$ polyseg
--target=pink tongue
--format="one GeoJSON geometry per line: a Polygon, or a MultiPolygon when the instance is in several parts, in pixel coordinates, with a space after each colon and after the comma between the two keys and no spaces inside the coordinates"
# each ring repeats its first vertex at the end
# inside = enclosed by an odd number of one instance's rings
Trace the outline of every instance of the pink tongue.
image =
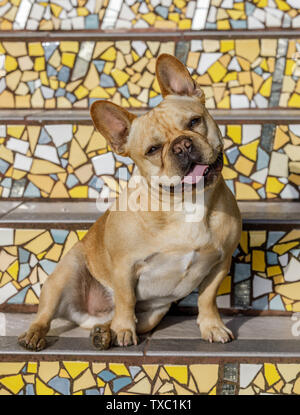
{"type": "Polygon", "coordinates": [[[199,182],[203,176],[205,171],[209,166],[207,165],[195,165],[195,166],[191,172],[186,176],[184,176],[184,178],[182,180],[183,183],[194,184],[199,182]]]}

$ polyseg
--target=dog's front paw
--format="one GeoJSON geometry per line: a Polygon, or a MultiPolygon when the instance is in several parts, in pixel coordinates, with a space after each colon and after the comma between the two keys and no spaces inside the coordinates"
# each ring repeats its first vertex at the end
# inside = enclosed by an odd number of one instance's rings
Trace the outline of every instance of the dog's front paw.
{"type": "Polygon", "coordinates": [[[116,331],[112,330],[113,336],[113,341],[114,345],[118,346],[125,347],[132,345],[137,345],[138,343],[138,338],[135,332],[135,330],[127,329],[123,329],[116,331]]]}
{"type": "Polygon", "coordinates": [[[214,342],[225,343],[229,342],[234,339],[234,336],[230,329],[227,328],[221,320],[209,320],[206,319],[197,321],[200,329],[202,339],[210,342],[210,343],[214,342]]]}
{"type": "Polygon", "coordinates": [[[105,350],[109,348],[111,344],[111,334],[110,327],[107,325],[98,325],[94,326],[90,334],[91,340],[94,347],[99,350],[105,350]]]}
{"type": "Polygon", "coordinates": [[[46,348],[47,345],[45,335],[45,330],[36,328],[30,328],[29,330],[18,337],[18,343],[24,348],[33,351],[40,351],[46,348]]]}

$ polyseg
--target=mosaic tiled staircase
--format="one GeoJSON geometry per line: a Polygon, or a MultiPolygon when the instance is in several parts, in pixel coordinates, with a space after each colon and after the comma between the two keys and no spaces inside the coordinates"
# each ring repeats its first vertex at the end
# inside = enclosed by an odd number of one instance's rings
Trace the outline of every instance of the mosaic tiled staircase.
{"type": "Polygon", "coordinates": [[[0,394],[225,394],[300,394],[299,316],[300,308],[300,111],[300,35],[300,0],[256,0],[249,2],[226,0],[187,1],[183,0],[48,0],[2,0],[0,7],[0,312],[0,394]],[[157,330],[145,337],[139,346],[125,350],[114,348],[102,354],[92,349],[86,332],[73,328],[68,322],[56,321],[49,337],[50,347],[39,355],[20,350],[15,338],[28,324],[36,310],[42,285],[58,261],[77,240],[82,238],[99,213],[94,200],[105,184],[117,194],[126,183],[133,169],[132,160],[116,156],[93,127],[88,112],[89,105],[96,99],[108,99],[138,113],[157,105],[161,99],[159,87],[154,75],[156,58],[161,52],[174,54],[185,63],[206,94],[206,104],[223,131],[225,146],[223,176],[239,203],[243,216],[243,232],[240,244],[234,255],[231,271],[219,289],[217,302],[238,339],[227,345],[209,345],[201,341],[195,322],[196,292],[178,303],[157,330]]]}

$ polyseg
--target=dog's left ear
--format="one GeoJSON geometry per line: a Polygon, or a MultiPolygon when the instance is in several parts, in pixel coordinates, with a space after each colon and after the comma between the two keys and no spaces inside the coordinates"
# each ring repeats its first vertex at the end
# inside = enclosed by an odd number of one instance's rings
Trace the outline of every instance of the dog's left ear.
{"type": "Polygon", "coordinates": [[[163,54],[158,57],[156,64],[156,74],[160,87],[163,97],[164,97],[170,94],[180,95],[197,96],[200,98],[203,104],[205,103],[205,96],[203,92],[200,87],[196,84],[190,75],[187,69],[178,59],[171,55],[167,54],[163,54]]]}

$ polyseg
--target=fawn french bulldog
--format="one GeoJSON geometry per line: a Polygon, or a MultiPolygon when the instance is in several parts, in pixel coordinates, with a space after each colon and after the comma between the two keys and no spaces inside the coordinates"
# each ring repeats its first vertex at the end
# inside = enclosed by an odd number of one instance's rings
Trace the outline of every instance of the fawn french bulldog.
{"type": "MultiPolygon", "coordinates": [[[[156,73],[164,100],[158,106],[139,117],[112,103],[104,101],[95,101],[91,107],[91,116],[95,126],[105,137],[115,153],[133,158],[137,169],[130,180],[126,194],[127,198],[138,190],[130,188],[130,182],[138,174],[144,179],[138,183],[139,197],[144,209],[108,209],[93,225],[84,238],[75,245],[61,260],[43,285],[37,316],[27,331],[17,339],[24,348],[39,351],[46,347],[46,336],[52,319],[58,317],[69,319],[82,327],[92,329],[92,341],[100,350],[112,345],[127,346],[138,342],[137,334],[148,332],[156,326],[168,311],[172,303],[184,297],[197,288],[199,292],[198,303],[199,312],[197,321],[202,339],[212,342],[227,342],[233,339],[233,334],[222,322],[216,304],[217,290],[230,268],[232,255],[239,241],[241,232],[241,220],[236,201],[222,179],[223,148],[222,137],[218,127],[205,107],[205,97],[183,64],[172,55],[162,54],[157,60],[156,73]],[[203,211],[200,221],[187,221],[187,209],[176,209],[176,204],[184,198],[183,188],[187,188],[190,194],[201,193],[203,197],[203,211]],[[156,177],[157,188],[156,197],[161,201],[169,185],[170,209],[150,209],[152,177],[156,177]],[[144,203],[143,195],[149,196],[144,203]]],[[[118,201],[125,202],[122,192],[118,201]]]]}

